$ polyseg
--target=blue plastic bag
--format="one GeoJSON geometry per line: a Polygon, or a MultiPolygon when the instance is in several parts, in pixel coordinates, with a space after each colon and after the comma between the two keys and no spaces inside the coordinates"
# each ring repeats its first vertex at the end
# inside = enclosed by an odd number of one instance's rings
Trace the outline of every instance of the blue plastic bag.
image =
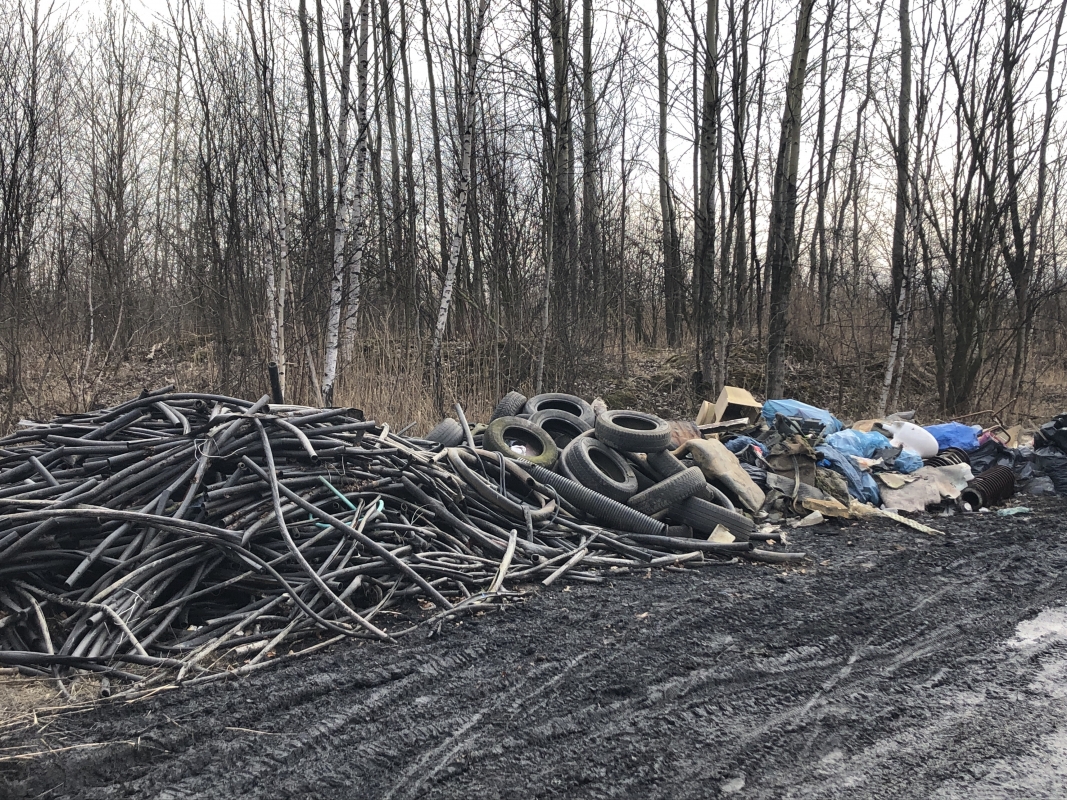
{"type": "Polygon", "coordinates": [[[873,457],[875,452],[890,446],[889,439],[879,432],[864,432],[853,429],[846,429],[826,436],[826,444],[846,454],[858,457],[869,458],[873,457]]]}
{"type": "Polygon", "coordinates": [[[787,417],[798,417],[818,420],[827,429],[831,432],[840,431],[845,426],[828,411],[794,400],[776,399],[765,401],[762,408],[762,416],[769,422],[773,422],[776,414],[781,414],[787,417]]]}
{"type": "Polygon", "coordinates": [[[979,445],[977,435],[973,428],[957,422],[949,422],[936,425],[927,426],[923,428],[935,437],[940,451],[953,446],[969,452],[978,449],[979,445]]]}
{"type": "Polygon", "coordinates": [[[900,473],[908,474],[922,468],[923,464],[922,458],[917,454],[904,448],[896,458],[893,463],[893,468],[900,473]]]}
{"type": "Polygon", "coordinates": [[[827,445],[822,445],[816,448],[817,454],[827,461],[832,469],[845,477],[850,495],[865,503],[870,503],[877,506],[881,504],[880,492],[874,479],[869,473],[861,471],[849,455],[827,445]]]}

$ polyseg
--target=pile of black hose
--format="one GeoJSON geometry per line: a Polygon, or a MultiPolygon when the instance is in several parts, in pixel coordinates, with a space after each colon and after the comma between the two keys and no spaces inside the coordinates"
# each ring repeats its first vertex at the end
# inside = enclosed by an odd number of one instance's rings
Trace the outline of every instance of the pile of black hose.
{"type": "Polygon", "coordinates": [[[599,571],[678,563],[721,563],[752,548],[748,542],[720,543],[663,536],[667,524],[538,466],[531,466],[476,447],[461,413],[462,447],[400,436],[349,408],[320,409],[163,389],[111,408],[39,422],[22,421],[16,432],[0,440],[0,664],[63,681],[86,672],[136,682],[126,695],[163,682],[200,682],[258,669],[280,654],[299,655],[346,637],[390,640],[507,595],[505,588],[559,579],[601,583],[599,571]]]}

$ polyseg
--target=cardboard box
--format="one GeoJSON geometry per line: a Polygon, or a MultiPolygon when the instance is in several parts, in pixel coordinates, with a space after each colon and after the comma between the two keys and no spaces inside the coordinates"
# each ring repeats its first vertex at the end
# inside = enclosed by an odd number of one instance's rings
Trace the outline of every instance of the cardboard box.
{"type": "Polygon", "coordinates": [[[722,422],[740,419],[747,419],[750,424],[754,424],[760,415],[762,404],[756,401],[748,391],[737,387],[725,386],[722,390],[714,406],[712,422],[722,422]]]}
{"type": "Polygon", "coordinates": [[[715,406],[709,400],[703,400],[695,421],[697,426],[710,424],[716,421],[715,416],[715,406]]]}

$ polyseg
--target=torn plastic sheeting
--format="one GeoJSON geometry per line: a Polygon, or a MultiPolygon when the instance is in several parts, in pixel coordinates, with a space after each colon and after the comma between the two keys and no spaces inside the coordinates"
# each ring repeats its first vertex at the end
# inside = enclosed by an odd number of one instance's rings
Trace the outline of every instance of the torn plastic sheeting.
{"type": "Polygon", "coordinates": [[[763,405],[762,416],[769,422],[773,422],[777,413],[787,417],[799,417],[816,420],[832,433],[843,430],[843,424],[828,411],[796,400],[780,399],[766,401],[763,405]]]}
{"type": "Polygon", "coordinates": [[[852,429],[848,429],[829,434],[826,438],[826,444],[848,455],[864,458],[872,458],[878,450],[890,447],[889,438],[878,432],[864,432],[852,429]]]}
{"type": "Polygon", "coordinates": [[[1044,476],[1039,476],[1027,481],[1023,489],[1023,493],[1034,496],[1045,496],[1057,494],[1054,483],[1051,478],[1044,476]]]}
{"type": "MultiPolygon", "coordinates": [[[[1030,458],[1036,458],[1036,452],[1030,451],[1026,448],[1012,449],[1006,447],[998,441],[991,439],[982,444],[978,449],[970,453],[970,462],[974,475],[976,476],[995,466],[1005,466],[1011,468],[1020,482],[1029,480],[1034,475],[1034,465],[1030,458]]],[[[1038,468],[1046,474],[1050,473],[1038,464],[1038,468]]]]}
{"type": "Polygon", "coordinates": [[[767,471],[759,467],[754,466],[741,461],[740,465],[753,481],[758,486],[762,489],[767,489],[767,471]]]}
{"type": "Polygon", "coordinates": [[[906,512],[921,512],[928,506],[940,504],[943,499],[956,500],[972,478],[970,467],[964,463],[941,467],[924,467],[911,475],[906,485],[896,489],[887,487],[882,490],[882,498],[885,505],[906,512]]]}
{"type": "Polygon", "coordinates": [[[845,477],[850,495],[861,501],[875,505],[881,505],[881,498],[878,487],[872,476],[860,470],[851,456],[828,445],[823,445],[816,448],[817,455],[829,462],[831,468],[845,477]]]}
{"type": "Polygon", "coordinates": [[[925,426],[923,428],[935,437],[940,451],[951,447],[955,447],[968,452],[977,450],[979,446],[977,432],[969,426],[954,421],[935,425],[925,426]]]}

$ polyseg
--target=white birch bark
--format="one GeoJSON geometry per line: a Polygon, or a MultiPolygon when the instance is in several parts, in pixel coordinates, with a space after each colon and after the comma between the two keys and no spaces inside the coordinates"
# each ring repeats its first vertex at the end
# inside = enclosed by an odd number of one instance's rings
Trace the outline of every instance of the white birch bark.
{"type": "Polygon", "coordinates": [[[440,305],[432,342],[432,353],[438,397],[440,402],[441,366],[441,345],[449,314],[462,243],[464,239],[470,181],[470,167],[475,120],[475,91],[481,38],[489,0],[479,0],[478,9],[468,63],[468,79],[464,111],[464,122],[456,210],[456,218],[447,268],[443,285],[440,305]]]}
{"type": "Polygon", "coordinates": [[[901,71],[896,142],[897,181],[896,186],[896,215],[892,251],[893,273],[901,278],[897,302],[894,312],[889,354],[878,406],[878,416],[885,415],[905,325],[904,320],[908,305],[909,281],[909,270],[907,254],[907,221],[909,217],[909,150],[911,145],[910,128],[911,78],[911,40],[909,0],[900,0],[901,71]]]}
{"type": "Polygon", "coordinates": [[[344,298],[344,281],[346,268],[345,249],[350,211],[347,192],[351,157],[348,144],[350,99],[350,79],[352,55],[352,11],[351,0],[344,0],[342,22],[342,59],[340,75],[340,86],[339,111],[336,136],[337,170],[337,212],[334,219],[333,244],[333,268],[327,326],[325,361],[321,392],[323,405],[332,406],[336,378],[340,337],[341,315],[344,298]]]}
{"type": "Polygon", "coordinates": [[[355,176],[350,207],[348,211],[348,227],[354,236],[348,261],[348,300],[344,327],[343,350],[346,357],[351,358],[355,339],[361,292],[361,269],[365,238],[363,214],[363,207],[368,135],[367,106],[369,19],[369,0],[362,0],[360,8],[360,27],[357,64],[357,138],[355,151],[356,163],[355,176]]]}

